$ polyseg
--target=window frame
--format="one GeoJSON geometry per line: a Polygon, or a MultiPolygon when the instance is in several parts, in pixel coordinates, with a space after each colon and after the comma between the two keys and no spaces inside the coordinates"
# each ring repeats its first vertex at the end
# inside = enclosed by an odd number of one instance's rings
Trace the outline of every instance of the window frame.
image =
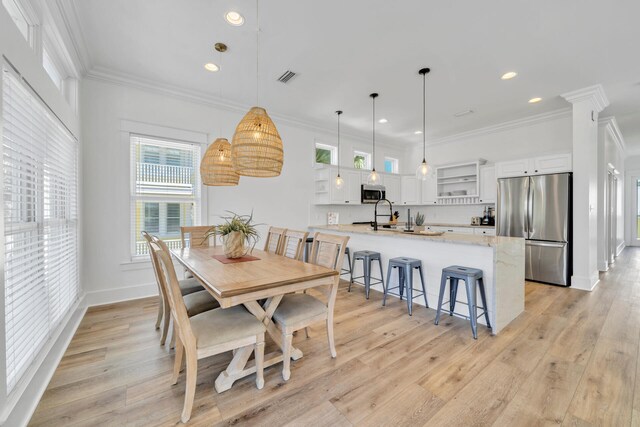
{"type": "Polygon", "coordinates": [[[332,145],[319,142],[315,142],[314,149],[314,163],[318,165],[336,166],[338,163],[338,151],[337,147],[332,145]],[[326,150],[330,152],[330,163],[317,162],[317,150],[319,149],[326,150]]]}
{"type": "Polygon", "coordinates": [[[37,20],[37,16],[30,3],[20,0],[2,0],[2,8],[3,6],[20,33],[25,39],[30,48],[35,50],[37,47],[37,29],[39,25],[39,21],[37,20]],[[22,31],[9,10],[5,4],[5,2],[13,4],[24,20],[27,26],[27,35],[22,31]]]}
{"type": "Polygon", "coordinates": [[[358,150],[353,150],[352,164],[355,169],[362,170],[372,170],[372,154],[367,152],[358,150]],[[363,168],[359,168],[355,166],[355,158],[359,156],[364,157],[364,166],[363,168]]]}
{"type": "MultiPolygon", "coordinates": [[[[209,135],[204,133],[152,124],[127,120],[121,120],[120,127],[120,142],[127,147],[127,157],[131,152],[131,136],[139,136],[174,142],[197,145],[200,147],[200,157],[197,162],[198,167],[208,145],[209,135]]],[[[150,258],[146,255],[135,255],[135,244],[132,215],[135,210],[133,203],[132,191],[136,181],[135,174],[135,159],[129,158],[130,170],[128,187],[129,195],[129,208],[127,221],[129,225],[126,229],[127,235],[122,237],[127,239],[129,243],[128,259],[120,264],[125,270],[127,264],[148,263],[150,258]]],[[[200,178],[200,206],[196,206],[197,225],[209,222],[208,196],[207,187],[203,185],[200,178]]]]}
{"type": "Polygon", "coordinates": [[[386,173],[395,174],[399,174],[399,160],[400,159],[387,156],[385,156],[384,159],[384,172],[386,173]],[[387,161],[390,161],[392,164],[392,170],[391,172],[387,171],[386,166],[387,161]]]}

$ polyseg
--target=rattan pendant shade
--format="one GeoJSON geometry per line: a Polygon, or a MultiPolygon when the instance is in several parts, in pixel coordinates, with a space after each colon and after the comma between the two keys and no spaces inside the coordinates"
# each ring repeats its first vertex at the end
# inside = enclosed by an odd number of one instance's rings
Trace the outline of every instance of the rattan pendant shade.
{"type": "Polygon", "coordinates": [[[280,175],[283,163],[283,143],[275,125],[268,115],[265,109],[260,107],[252,107],[237,126],[232,142],[231,151],[233,167],[239,175],[257,177],[274,177],[280,175]]]}
{"type": "Polygon", "coordinates": [[[231,153],[231,145],[226,138],[218,138],[207,149],[200,165],[200,173],[203,184],[209,186],[234,186],[239,184],[239,176],[235,171],[232,164],[231,153]]]}

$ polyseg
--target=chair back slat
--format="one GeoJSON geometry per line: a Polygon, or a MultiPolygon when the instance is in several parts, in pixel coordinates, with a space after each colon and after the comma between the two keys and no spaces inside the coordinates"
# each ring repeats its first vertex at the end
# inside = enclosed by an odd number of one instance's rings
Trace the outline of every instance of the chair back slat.
{"type": "Polygon", "coordinates": [[[171,314],[175,324],[178,335],[185,346],[195,342],[195,337],[191,329],[188,314],[184,302],[169,249],[163,241],[153,235],[150,245],[156,257],[158,272],[168,297],[171,314]]]}
{"type": "Polygon", "coordinates": [[[311,251],[309,262],[335,270],[339,272],[342,266],[345,250],[349,237],[347,236],[340,236],[316,232],[314,236],[314,240],[311,251]]]}
{"type": "Polygon", "coordinates": [[[283,242],[283,236],[287,230],[284,228],[270,227],[268,232],[264,250],[266,252],[277,254],[281,254],[281,246],[283,242]]]}
{"type": "Polygon", "coordinates": [[[183,226],[185,227],[180,227],[182,248],[191,247],[203,247],[216,246],[216,240],[215,236],[207,236],[208,233],[215,231],[215,226],[183,226]]]}
{"type": "Polygon", "coordinates": [[[300,231],[292,230],[286,230],[284,235],[283,242],[281,250],[281,255],[285,256],[285,257],[297,260],[302,260],[303,255],[307,237],[309,233],[300,231]]]}

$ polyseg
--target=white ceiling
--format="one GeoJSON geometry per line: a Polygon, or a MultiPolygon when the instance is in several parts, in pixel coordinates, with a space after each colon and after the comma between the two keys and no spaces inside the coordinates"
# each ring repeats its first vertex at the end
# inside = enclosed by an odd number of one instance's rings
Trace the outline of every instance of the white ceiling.
{"type": "MultiPolygon", "coordinates": [[[[400,143],[421,141],[413,132],[421,128],[421,80],[417,69],[428,65],[433,71],[428,77],[428,138],[435,138],[567,107],[560,94],[601,82],[612,104],[602,115],[616,115],[628,144],[640,147],[640,57],[638,53],[640,2],[636,0],[543,0],[526,2],[510,0],[407,1],[371,0],[261,0],[260,5],[260,103],[270,112],[334,129],[336,108],[344,110],[343,123],[362,135],[370,136],[371,120],[370,92],[380,92],[377,102],[378,118],[385,117],[390,122],[376,127],[386,140],[400,143]],[[299,73],[287,86],[275,80],[287,68],[299,73]],[[500,75],[514,69],[520,76],[510,81],[500,81],[500,75]],[[470,109],[476,113],[458,118],[453,113],[470,109]],[[534,95],[544,98],[539,104],[526,103],[534,95]]],[[[93,70],[108,70],[179,87],[242,104],[256,103],[256,2],[246,0],[74,0],[84,40],[93,70]],[[220,54],[212,50],[214,42],[228,43],[229,51],[222,56],[222,70],[214,74],[203,69],[205,62],[220,63],[220,54]],[[243,27],[230,27],[223,19],[224,12],[232,9],[241,12],[247,20],[243,27]]]]}

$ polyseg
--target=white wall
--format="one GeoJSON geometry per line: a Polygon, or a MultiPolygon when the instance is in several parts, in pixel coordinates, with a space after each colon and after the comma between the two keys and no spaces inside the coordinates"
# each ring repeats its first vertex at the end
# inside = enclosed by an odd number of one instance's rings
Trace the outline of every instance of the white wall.
{"type": "MultiPolygon", "coordinates": [[[[156,290],[149,262],[130,263],[130,250],[129,145],[120,138],[121,120],[133,121],[208,134],[210,141],[219,136],[231,137],[236,125],[246,111],[224,109],[205,103],[136,88],[128,85],[85,79],[82,84],[83,121],[82,130],[86,136],[83,164],[87,172],[84,176],[85,248],[85,270],[83,276],[90,303],[101,303],[153,294],[156,290]]],[[[332,128],[327,132],[306,128],[275,120],[284,143],[285,158],[282,174],[274,178],[259,178],[241,177],[239,187],[208,187],[208,211],[205,222],[212,224],[219,223],[226,210],[246,214],[253,209],[256,222],[266,224],[261,229],[263,235],[268,225],[305,229],[310,223],[313,195],[315,141],[335,145],[335,136],[332,128]]],[[[352,151],[356,149],[370,152],[370,142],[344,135],[341,146],[343,164],[352,163],[352,151]]],[[[401,167],[405,160],[405,149],[379,145],[376,151],[376,167],[382,171],[384,155],[400,158],[401,167]]]]}
{"type": "Polygon", "coordinates": [[[637,226],[637,214],[638,208],[637,203],[637,180],[640,179],[640,155],[628,157],[625,161],[625,197],[624,218],[624,222],[626,226],[625,231],[625,241],[627,246],[640,246],[640,241],[636,239],[636,235],[635,230],[637,226]]]}

